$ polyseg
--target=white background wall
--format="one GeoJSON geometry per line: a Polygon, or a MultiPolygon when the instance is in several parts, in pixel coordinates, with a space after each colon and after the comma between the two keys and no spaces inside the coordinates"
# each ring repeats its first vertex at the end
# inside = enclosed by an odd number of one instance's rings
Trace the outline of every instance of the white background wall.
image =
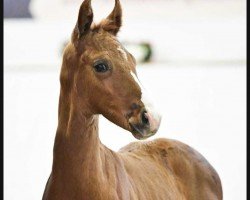
{"type": "MultiPolygon", "coordinates": [[[[139,64],[138,71],[140,80],[161,109],[163,119],[159,132],[151,139],[161,137],[173,138],[189,144],[203,154],[219,173],[223,186],[225,200],[241,200],[246,199],[246,80],[245,47],[246,43],[245,20],[245,1],[192,1],[167,1],[159,1],[153,4],[149,1],[140,1],[135,4],[131,0],[124,4],[124,25],[119,38],[125,41],[137,41],[150,40],[155,50],[154,61],[148,64],[139,64]]],[[[32,6],[37,18],[33,20],[4,20],[4,27],[4,143],[4,197],[8,200],[25,199],[29,200],[40,199],[50,172],[52,163],[52,152],[55,133],[57,125],[57,112],[59,91],[60,49],[63,41],[68,39],[75,22],[77,5],[58,7],[58,12],[52,12],[57,4],[48,6],[49,1],[35,1],[32,6]]],[[[111,149],[116,150],[130,142],[136,141],[130,133],[101,118],[100,123],[100,140],[111,149]]],[[[99,18],[106,16],[113,5],[113,1],[94,1],[93,5],[99,18]]]]}

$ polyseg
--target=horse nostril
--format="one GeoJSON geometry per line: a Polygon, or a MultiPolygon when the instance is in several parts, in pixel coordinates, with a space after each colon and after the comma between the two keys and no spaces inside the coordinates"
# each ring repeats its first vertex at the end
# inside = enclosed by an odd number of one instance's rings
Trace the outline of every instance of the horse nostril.
{"type": "Polygon", "coordinates": [[[144,111],[143,111],[141,115],[141,119],[143,124],[149,125],[149,120],[146,114],[148,112],[144,111]]]}

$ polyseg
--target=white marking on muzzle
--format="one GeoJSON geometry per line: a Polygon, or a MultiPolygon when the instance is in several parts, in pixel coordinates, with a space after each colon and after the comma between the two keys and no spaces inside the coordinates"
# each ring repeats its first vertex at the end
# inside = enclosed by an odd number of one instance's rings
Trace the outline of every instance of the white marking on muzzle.
{"type": "Polygon", "coordinates": [[[135,74],[131,71],[130,73],[141,89],[142,97],[141,95],[141,100],[143,103],[147,112],[150,116],[149,115],[149,119],[151,122],[152,127],[151,128],[152,131],[156,131],[153,129],[158,129],[161,121],[161,117],[153,105],[151,100],[149,98],[146,91],[140,82],[135,74]]]}

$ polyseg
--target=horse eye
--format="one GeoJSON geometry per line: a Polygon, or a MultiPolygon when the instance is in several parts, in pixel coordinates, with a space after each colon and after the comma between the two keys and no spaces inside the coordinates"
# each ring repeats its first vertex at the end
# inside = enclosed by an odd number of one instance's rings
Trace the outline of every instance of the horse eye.
{"type": "Polygon", "coordinates": [[[95,71],[101,73],[103,73],[109,70],[109,66],[105,63],[96,63],[98,64],[94,64],[95,71]]]}

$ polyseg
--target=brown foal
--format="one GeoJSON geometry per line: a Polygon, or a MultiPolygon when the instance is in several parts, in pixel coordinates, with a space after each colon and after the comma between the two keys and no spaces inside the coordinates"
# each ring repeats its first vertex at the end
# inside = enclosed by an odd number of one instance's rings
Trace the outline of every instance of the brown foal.
{"type": "Polygon", "coordinates": [[[101,114],[112,122],[129,131],[138,139],[145,139],[156,133],[159,127],[161,119],[146,96],[143,88],[137,78],[134,58],[118,41],[116,36],[121,26],[122,12],[120,2],[116,0],[114,9],[108,17],[99,24],[93,24],[93,14],[90,0],[85,0],[80,7],[77,23],[73,32],[71,39],[64,52],[60,80],[61,86],[59,104],[59,113],[57,133],[55,138],[52,170],[43,195],[43,200],[180,200],[184,199],[193,200],[222,200],[222,189],[220,179],[216,172],[203,156],[189,146],[177,141],[166,139],[158,139],[147,142],[135,142],[128,145],[117,152],[110,150],[100,142],[98,134],[98,115],[101,114]]]}

